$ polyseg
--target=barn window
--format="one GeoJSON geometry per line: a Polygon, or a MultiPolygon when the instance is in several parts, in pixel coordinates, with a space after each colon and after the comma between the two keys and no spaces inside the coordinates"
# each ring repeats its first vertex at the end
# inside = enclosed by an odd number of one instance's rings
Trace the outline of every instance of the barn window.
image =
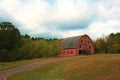
{"type": "Polygon", "coordinates": [[[67,54],[69,54],[69,51],[67,51],[67,54]]]}
{"type": "Polygon", "coordinates": [[[91,47],[92,46],[89,46],[89,50],[91,47]]]}
{"type": "Polygon", "coordinates": [[[81,40],[81,44],[83,41],[84,40],[81,40]]]}
{"type": "Polygon", "coordinates": [[[81,48],[81,44],[79,47],[81,48]]]}
{"type": "Polygon", "coordinates": [[[74,51],[71,51],[71,55],[73,52],[74,51]]]}

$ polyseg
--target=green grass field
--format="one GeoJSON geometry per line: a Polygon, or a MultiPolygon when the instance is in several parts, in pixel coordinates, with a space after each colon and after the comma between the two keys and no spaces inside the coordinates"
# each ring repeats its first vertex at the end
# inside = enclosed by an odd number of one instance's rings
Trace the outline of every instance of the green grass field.
{"type": "Polygon", "coordinates": [[[111,54],[107,54],[109,55],[93,55],[85,56],[81,56],[78,58],[68,60],[64,61],[60,61],[55,63],[45,65],[38,68],[34,68],[30,70],[23,72],[20,73],[15,75],[8,78],[8,80],[119,80],[120,78],[120,55],[118,54],[113,54],[115,55],[111,54]]]}

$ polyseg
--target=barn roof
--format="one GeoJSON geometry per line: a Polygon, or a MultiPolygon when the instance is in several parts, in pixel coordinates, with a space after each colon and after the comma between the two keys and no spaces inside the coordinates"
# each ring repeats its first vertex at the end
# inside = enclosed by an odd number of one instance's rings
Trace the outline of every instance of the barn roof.
{"type": "Polygon", "coordinates": [[[76,48],[77,47],[77,43],[78,41],[83,35],[82,36],[78,36],[65,38],[62,40],[62,47],[63,49],[70,48],[76,48]]]}

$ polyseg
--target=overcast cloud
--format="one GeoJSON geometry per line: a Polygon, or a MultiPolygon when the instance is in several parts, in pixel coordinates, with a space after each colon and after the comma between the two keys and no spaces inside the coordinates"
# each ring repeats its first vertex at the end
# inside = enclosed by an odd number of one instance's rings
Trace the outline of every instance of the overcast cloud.
{"type": "Polygon", "coordinates": [[[107,35],[113,32],[113,33],[120,32],[120,0],[0,0],[0,22],[4,21],[8,21],[13,23],[19,29],[22,34],[28,34],[32,36],[38,37],[53,38],[61,38],[65,37],[74,36],[85,34],[87,34],[94,39],[103,35],[107,35]]]}

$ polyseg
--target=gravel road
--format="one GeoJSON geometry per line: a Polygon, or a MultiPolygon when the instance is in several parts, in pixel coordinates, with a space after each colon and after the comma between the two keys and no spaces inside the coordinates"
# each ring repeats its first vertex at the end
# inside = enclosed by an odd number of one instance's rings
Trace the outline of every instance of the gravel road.
{"type": "Polygon", "coordinates": [[[0,80],[6,80],[7,78],[8,77],[20,72],[31,69],[31,68],[35,67],[39,67],[46,64],[57,62],[71,59],[78,58],[81,56],[76,56],[74,57],[65,57],[59,58],[48,60],[43,61],[39,62],[36,62],[31,64],[25,65],[11,69],[3,71],[0,71],[0,80]]]}

